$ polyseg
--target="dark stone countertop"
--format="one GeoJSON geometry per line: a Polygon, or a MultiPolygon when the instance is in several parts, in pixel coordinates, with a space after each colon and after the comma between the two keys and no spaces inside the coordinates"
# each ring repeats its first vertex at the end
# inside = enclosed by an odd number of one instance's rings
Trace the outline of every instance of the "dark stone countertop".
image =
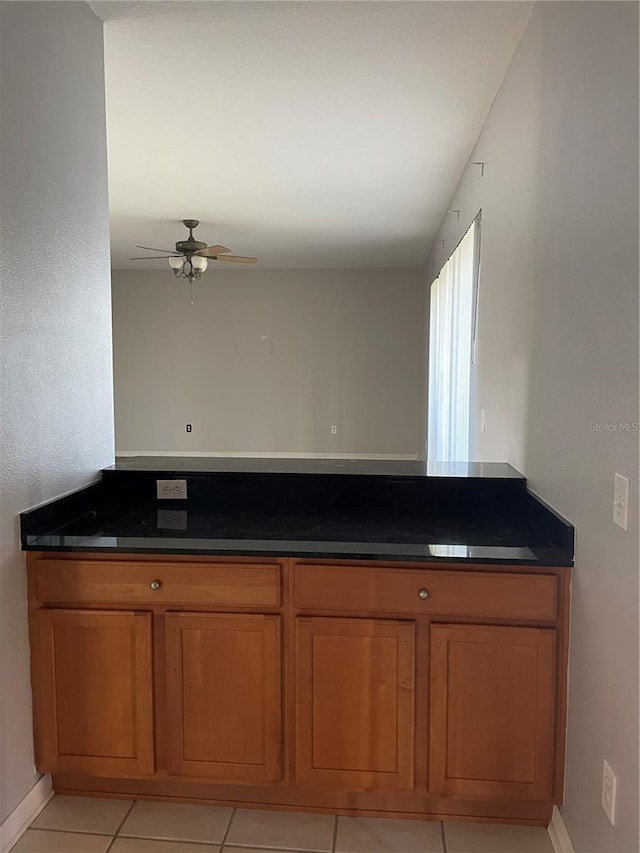
{"type": "Polygon", "coordinates": [[[212,473],[258,474],[331,475],[354,475],[384,477],[494,479],[514,479],[524,481],[524,477],[508,463],[498,462],[431,462],[415,460],[335,459],[220,457],[172,457],[134,456],[136,457],[117,457],[115,464],[104,469],[105,472],[140,472],[168,476],[178,476],[195,473],[205,474],[212,473]]]}
{"type": "Polygon", "coordinates": [[[56,551],[320,557],[356,559],[528,565],[533,566],[571,566],[573,562],[573,527],[527,491],[525,479],[509,465],[486,463],[442,467],[438,473],[428,472],[425,463],[348,460],[163,459],[166,467],[158,467],[158,458],[127,459],[105,470],[101,482],[21,515],[22,541],[24,550],[56,551]],[[187,479],[188,501],[156,500],[154,479],[180,477],[187,479]]]}

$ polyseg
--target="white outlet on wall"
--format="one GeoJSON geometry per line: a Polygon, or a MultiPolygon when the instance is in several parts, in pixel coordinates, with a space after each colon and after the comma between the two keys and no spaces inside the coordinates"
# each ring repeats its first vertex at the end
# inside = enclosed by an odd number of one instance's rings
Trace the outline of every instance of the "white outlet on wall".
{"type": "Polygon", "coordinates": [[[332,435],[336,435],[338,432],[338,426],[336,425],[331,425],[331,433],[332,435]]]}
{"type": "Polygon", "coordinates": [[[617,473],[614,476],[614,493],[613,516],[614,523],[624,530],[628,530],[629,491],[629,479],[617,473]]]}
{"type": "Polygon", "coordinates": [[[602,806],[611,824],[615,826],[615,813],[616,799],[617,779],[606,759],[603,763],[602,790],[602,806]]]}
{"type": "Polygon", "coordinates": [[[187,481],[184,479],[173,479],[171,480],[156,480],[157,490],[157,500],[187,500],[187,481]]]}

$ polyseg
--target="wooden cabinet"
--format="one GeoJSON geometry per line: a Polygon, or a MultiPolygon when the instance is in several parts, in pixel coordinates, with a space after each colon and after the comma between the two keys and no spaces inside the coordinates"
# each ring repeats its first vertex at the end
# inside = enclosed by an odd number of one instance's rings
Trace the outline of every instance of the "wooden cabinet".
{"type": "Polygon", "coordinates": [[[99,605],[118,604],[152,606],[166,605],[228,608],[232,609],[280,607],[280,566],[257,563],[250,565],[215,563],[171,562],[156,560],[141,561],[120,559],[107,562],[103,560],[49,559],[40,561],[36,582],[36,593],[38,600],[47,603],[73,603],[90,601],[99,605]]]}
{"type": "Polygon", "coordinates": [[[35,733],[38,769],[51,772],[58,792],[211,801],[222,803],[307,808],[347,814],[367,813],[545,823],[562,797],[568,637],[569,569],[352,561],[310,559],[49,553],[28,555],[35,733]]]}
{"type": "Polygon", "coordinates": [[[387,571],[375,566],[353,566],[347,571],[339,566],[297,564],[295,572],[295,603],[298,608],[317,610],[370,611],[383,614],[396,613],[418,616],[439,617],[530,619],[550,620],[555,618],[557,611],[557,577],[547,574],[526,575],[507,572],[449,571],[445,568],[426,570],[395,568],[387,571]]]}
{"type": "Polygon", "coordinates": [[[238,615],[207,613],[168,613],[166,618],[167,711],[168,725],[168,771],[173,774],[231,781],[267,781],[280,779],[281,773],[281,745],[280,632],[280,616],[238,615]]]}
{"type": "Polygon", "coordinates": [[[281,560],[211,560],[177,558],[80,556],[62,553],[28,557],[35,733],[38,769],[56,774],[79,774],[83,777],[131,779],[164,775],[234,781],[272,781],[282,776],[281,615],[281,560]],[[262,609],[275,611],[265,615],[249,612],[262,609]],[[187,612],[194,608],[219,612],[187,612]]]}
{"type": "Polygon", "coordinates": [[[299,618],[297,622],[296,677],[296,780],[304,784],[321,785],[342,789],[409,789],[413,788],[414,650],[414,627],[412,623],[388,620],[299,618]]]}
{"type": "Polygon", "coordinates": [[[434,624],[431,629],[431,671],[430,764],[429,791],[440,797],[492,800],[545,800],[553,788],[553,768],[556,631],[547,629],[477,625],[434,624]]]}
{"type": "Polygon", "coordinates": [[[40,609],[35,615],[35,725],[39,770],[46,772],[72,771],[107,777],[151,775],[154,770],[152,692],[151,614],[125,611],[52,610],[40,609]]]}

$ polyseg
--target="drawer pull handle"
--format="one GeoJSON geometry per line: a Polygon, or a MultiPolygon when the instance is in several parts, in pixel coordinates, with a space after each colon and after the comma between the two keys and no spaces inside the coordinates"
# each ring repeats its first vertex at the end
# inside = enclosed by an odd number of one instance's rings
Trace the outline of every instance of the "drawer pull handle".
{"type": "Polygon", "coordinates": [[[154,591],[160,590],[161,586],[161,581],[157,580],[153,580],[150,584],[150,589],[154,591]]]}
{"type": "Polygon", "coordinates": [[[429,598],[429,591],[426,589],[421,589],[418,594],[420,599],[425,600],[429,598]]]}

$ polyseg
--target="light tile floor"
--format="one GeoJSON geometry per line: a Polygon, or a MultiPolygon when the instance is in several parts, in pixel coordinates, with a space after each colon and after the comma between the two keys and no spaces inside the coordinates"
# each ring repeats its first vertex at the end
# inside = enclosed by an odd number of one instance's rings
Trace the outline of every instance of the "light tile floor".
{"type": "Polygon", "coordinates": [[[11,853],[293,853],[446,853],[554,853],[546,829],[483,824],[340,817],[307,813],[225,808],[210,806],[56,796],[38,816],[11,853]]]}

